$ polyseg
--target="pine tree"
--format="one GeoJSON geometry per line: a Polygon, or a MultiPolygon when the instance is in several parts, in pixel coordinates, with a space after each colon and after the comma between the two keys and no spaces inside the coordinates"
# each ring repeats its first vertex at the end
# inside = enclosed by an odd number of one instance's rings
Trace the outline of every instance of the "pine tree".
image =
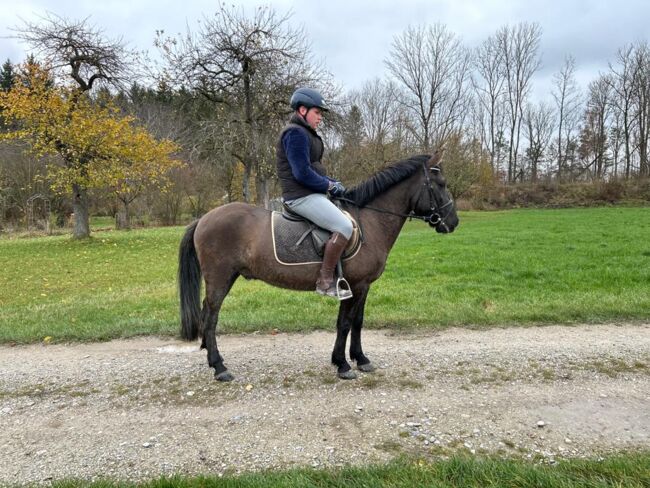
{"type": "Polygon", "coordinates": [[[2,70],[0,72],[0,90],[5,91],[10,90],[13,86],[15,82],[15,71],[14,66],[8,58],[2,66],[2,70]]]}

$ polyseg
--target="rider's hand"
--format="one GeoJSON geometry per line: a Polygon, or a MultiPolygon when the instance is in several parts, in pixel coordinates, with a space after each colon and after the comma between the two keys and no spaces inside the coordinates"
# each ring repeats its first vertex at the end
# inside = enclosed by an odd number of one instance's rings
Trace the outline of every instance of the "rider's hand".
{"type": "Polygon", "coordinates": [[[330,185],[328,189],[328,194],[333,197],[341,197],[346,191],[346,189],[342,183],[337,181],[333,181],[330,185]]]}

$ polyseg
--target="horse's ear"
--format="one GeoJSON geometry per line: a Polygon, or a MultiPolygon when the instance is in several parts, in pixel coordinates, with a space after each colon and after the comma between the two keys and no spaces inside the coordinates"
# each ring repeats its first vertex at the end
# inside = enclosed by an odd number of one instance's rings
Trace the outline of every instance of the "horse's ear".
{"type": "Polygon", "coordinates": [[[430,166],[435,166],[439,165],[442,161],[445,149],[444,150],[444,145],[442,145],[437,148],[428,162],[429,167],[430,166]]]}

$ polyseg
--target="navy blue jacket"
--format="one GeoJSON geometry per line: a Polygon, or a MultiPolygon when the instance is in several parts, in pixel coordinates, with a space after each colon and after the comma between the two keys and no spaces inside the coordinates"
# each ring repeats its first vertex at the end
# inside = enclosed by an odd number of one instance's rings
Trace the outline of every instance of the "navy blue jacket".
{"type": "Polygon", "coordinates": [[[321,137],[302,118],[294,113],[289,124],[282,130],[276,149],[278,177],[282,188],[282,195],[285,200],[290,200],[302,197],[314,193],[326,193],[331,181],[326,175],[326,171],[321,161],[324,151],[324,147],[321,137]]]}

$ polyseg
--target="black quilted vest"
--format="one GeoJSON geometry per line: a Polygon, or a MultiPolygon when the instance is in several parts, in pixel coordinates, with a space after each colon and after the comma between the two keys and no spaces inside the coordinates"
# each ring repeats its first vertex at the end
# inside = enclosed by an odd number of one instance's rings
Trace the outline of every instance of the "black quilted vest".
{"type": "Polygon", "coordinates": [[[326,176],[326,171],[321,161],[324,151],[324,145],[319,135],[300,117],[294,114],[291,118],[289,123],[282,131],[276,146],[276,152],[277,172],[282,190],[282,197],[286,200],[290,200],[306,196],[316,192],[300,184],[293,176],[289,162],[282,143],[282,138],[288,129],[298,127],[302,130],[309,136],[310,144],[310,163],[313,170],[322,176],[326,176]]]}

